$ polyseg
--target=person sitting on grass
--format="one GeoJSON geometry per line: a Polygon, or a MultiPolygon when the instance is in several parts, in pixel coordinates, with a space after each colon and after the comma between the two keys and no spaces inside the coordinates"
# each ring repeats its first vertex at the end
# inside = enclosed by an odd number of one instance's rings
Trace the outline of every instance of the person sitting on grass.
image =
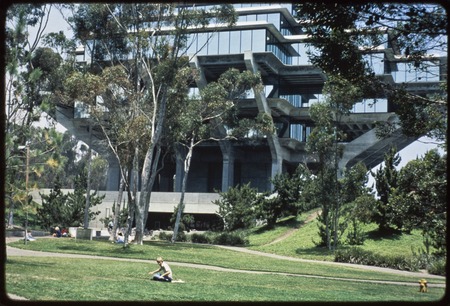
{"type": "Polygon", "coordinates": [[[30,231],[29,230],[26,237],[27,241],[35,241],[36,240],[32,235],[30,231]]]}
{"type": "Polygon", "coordinates": [[[59,227],[58,226],[54,228],[53,238],[54,237],[60,238],[61,236],[61,231],[59,227]]]}
{"type": "Polygon", "coordinates": [[[170,267],[167,263],[163,261],[162,257],[158,257],[156,260],[160,267],[156,270],[151,272],[149,272],[149,274],[153,274],[153,280],[171,282],[173,278],[172,276],[172,272],[170,267]],[[158,273],[158,272],[162,272],[163,273],[158,273]]]}
{"type": "Polygon", "coordinates": [[[120,232],[117,237],[116,243],[124,243],[124,237],[122,233],[120,232]]]}

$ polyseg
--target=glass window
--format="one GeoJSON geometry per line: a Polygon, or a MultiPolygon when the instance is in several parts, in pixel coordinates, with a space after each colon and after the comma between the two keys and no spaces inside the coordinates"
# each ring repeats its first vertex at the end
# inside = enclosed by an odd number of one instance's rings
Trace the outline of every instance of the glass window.
{"type": "Polygon", "coordinates": [[[371,98],[372,99],[365,99],[361,102],[358,102],[354,104],[352,111],[354,113],[374,113],[387,112],[387,99],[383,98],[379,98],[375,99],[371,98]]]}
{"type": "Polygon", "coordinates": [[[238,18],[237,22],[246,22],[247,20],[247,15],[240,15],[238,18]]]}
{"type": "Polygon", "coordinates": [[[243,52],[248,51],[252,49],[252,31],[250,30],[246,30],[241,32],[241,50],[239,51],[243,52]]]}
{"type": "Polygon", "coordinates": [[[384,68],[384,55],[381,53],[376,53],[374,54],[368,54],[363,56],[364,58],[367,62],[369,66],[373,71],[376,75],[381,75],[385,73],[384,68]]]}
{"type": "Polygon", "coordinates": [[[267,14],[258,14],[257,16],[257,20],[260,21],[267,21],[268,17],[267,14]]]}
{"type": "Polygon", "coordinates": [[[256,21],[256,15],[247,15],[247,21],[256,21]]]}
{"type": "Polygon", "coordinates": [[[280,15],[279,13],[275,13],[273,14],[268,14],[268,19],[266,20],[270,23],[274,24],[275,27],[279,30],[280,30],[280,15]]]}
{"type": "Polygon", "coordinates": [[[290,138],[291,138],[295,139],[299,141],[303,141],[303,130],[304,128],[302,124],[290,124],[290,138]]]}
{"type": "Polygon", "coordinates": [[[353,109],[352,112],[355,113],[363,113],[365,112],[365,108],[366,104],[363,100],[363,102],[358,102],[353,105],[353,109]]]}
{"type": "Polygon", "coordinates": [[[266,34],[265,32],[267,31],[263,30],[255,30],[253,31],[252,46],[252,51],[256,52],[260,52],[265,51],[266,34]]]}
{"type": "Polygon", "coordinates": [[[188,35],[187,43],[186,47],[187,49],[186,54],[195,54],[196,52],[196,38],[197,34],[192,34],[188,35]]]}
{"type": "Polygon", "coordinates": [[[439,81],[440,77],[440,70],[439,65],[429,61],[423,63],[424,67],[424,70],[418,70],[417,73],[418,80],[416,81],[423,82],[435,82],[439,81]]]}
{"type": "Polygon", "coordinates": [[[233,54],[240,53],[240,31],[234,31],[230,32],[230,54],[233,54]]]}
{"type": "Polygon", "coordinates": [[[219,37],[218,40],[219,40],[218,44],[219,43],[218,47],[219,49],[219,54],[226,54],[230,53],[230,32],[226,31],[228,32],[220,32],[218,33],[219,37]]]}
{"type": "Polygon", "coordinates": [[[207,54],[212,55],[217,55],[219,52],[219,38],[218,33],[213,33],[211,37],[209,37],[208,48],[207,54]]]}
{"type": "Polygon", "coordinates": [[[208,34],[206,33],[198,33],[197,38],[197,47],[198,55],[206,55],[207,53],[207,48],[206,44],[207,42],[207,38],[208,34]]]}

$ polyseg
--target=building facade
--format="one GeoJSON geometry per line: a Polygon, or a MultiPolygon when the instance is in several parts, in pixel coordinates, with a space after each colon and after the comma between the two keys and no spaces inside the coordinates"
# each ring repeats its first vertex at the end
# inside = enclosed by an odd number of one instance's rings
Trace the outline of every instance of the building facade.
{"type": "MultiPolygon", "coordinates": [[[[229,187],[248,183],[262,192],[271,190],[270,178],[279,173],[294,171],[298,164],[311,162],[305,151],[305,143],[314,125],[309,115],[309,106],[323,100],[322,89],[327,78],[321,70],[311,64],[306,53],[308,49],[300,26],[295,19],[292,4],[247,3],[234,5],[239,18],[236,25],[230,28],[220,25],[211,25],[208,32],[194,32],[190,34],[185,52],[190,57],[190,66],[200,71],[200,79],[191,90],[196,93],[209,82],[217,80],[220,75],[230,68],[260,73],[264,87],[263,94],[250,92],[246,98],[238,102],[240,115],[254,117],[263,112],[271,117],[276,127],[276,134],[264,137],[250,134],[248,139],[237,141],[207,142],[195,148],[186,192],[204,194],[228,190],[229,187]]],[[[398,121],[387,98],[381,97],[367,97],[354,105],[351,115],[342,120],[340,128],[348,135],[345,145],[344,156],[339,165],[341,169],[362,161],[369,169],[382,161],[384,153],[392,142],[401,150],[416,139],[404,137],[398,130],[392,137],[380,140],[375,136],[375,121],[398,121]]],[[[439,83],[446,79],[446,58],[438,58],[429,64],[434,65],[435,73],[425,75],[411,68],[397,56],[394,46],[386,38],[386,44],[365,55],[376,75],[394,84],[407,83],[409,90],[419,93],[437,90],[439,83]]],[[[167,160],[155,183],[154,190],[161,193],[180,192],[184,165],[172,158],[167,160]]],[[[60,109],[58,120],[82,140],[87,137],[82,105],[75,105],[74,109],[60,109]]],[[[108,177],[108,191],[118,190],[119,180],[118,164],[111,159],[108,177]]],[[[94,144],[94,149],[100,153],[104,150],[94,144]]],[[[174,213],[171,207],[166,213],[174,213]]]]}

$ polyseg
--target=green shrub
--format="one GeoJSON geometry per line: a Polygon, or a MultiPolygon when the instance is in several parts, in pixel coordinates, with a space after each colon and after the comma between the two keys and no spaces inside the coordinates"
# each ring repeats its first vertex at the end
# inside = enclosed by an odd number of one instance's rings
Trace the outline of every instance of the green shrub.
{"type": "Polygon", "coordinates": [[[212,242],[211,236],[205,233],[193,233],[191,236],[191,242],[194,243],[202,243],[211,244],[212,242]]]}
{"type": "MultiPolygon", "coordinates": [[[[159,235],[159,239],[162,240],[167,241],[171,241],[172,239],[173,233],[171,232],[160,232],[159,235]]],[[[176,241],[179,242],[186,242],[187,240],[187,235],[182,231],[178,232],[178,233],[176,241]]]]}
{"type": "Polygon", "coordinates": [[[336,250],[335,255],[335,262],[343,262],[357,264],[376,266],[396,269],[400,270],[413,271],[418,271],[420,267],[420,262],[418,258],[413,256],[387,256],[379,254],[359,248],[355,247],[352,248],[336,250]]]}
{"type": "Polygon", "coordinates": [[[165,232],[160,232],[158,237],[159,237],[160,240],[166,241],[170,241],[172,236],[172,235],[169,234],[165,232]]]}
{"type": "Polygon", "coordinates": [[[435,257],[431,259],[430,260],[427,266],[427,271],[431,274],[446,276],[446,258],[444,257],[435,257]]]}
{"type": "Polygon", "coordinates": [[[222,245],[239,246],[244,246],[249,244],[249,240],[248,239],[243,232],[239,232],[235,231],[236,232],[224,232],[214,237],[213,243],[216,244],[222,245]]]}

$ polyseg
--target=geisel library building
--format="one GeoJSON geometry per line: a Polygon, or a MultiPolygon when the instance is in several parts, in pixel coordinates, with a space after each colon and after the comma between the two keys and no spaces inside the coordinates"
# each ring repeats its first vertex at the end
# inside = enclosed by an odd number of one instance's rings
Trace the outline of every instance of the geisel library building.
{"type": "MultiPolygon", "coordinates": [[[[217,190],[225,191],[231,186],[248,183],[262,192],[271,189],[270,178],[279,173],[293,171],[299,163],[310,163],[305,150],[305,143],[314,125],[309,116],[309,105],[322,100],[322,88],[327,79],[321,70],[311,65],[306,54],[305,37],[293,15],[292,4],[261,4],[251,3],[234,5],[239,16],[237,24],[231,28],[217,26],[214,33],[192,33],[190,39],[193,43],[186,54],[192,54],[190,64],[201,72],[201,78],[193,92],[216,79],[230,67],[261,73],[265,94],[255,95],[251,93],[238,103],[241,115],[249,117],[263,112],[271,116],[277,128],[276,134],[265,138],[255,138],[239,141],[209,142],[197,147],[194,151],[187,189],[185,213],[192,214],[197,222],[194,227],[200,230],[209,228],[216,218],[217,207],[211,201],[218,198],[217,190]]],[[[340,162],[340,168],[349,167],[361,161],[370,169],[380,163],[386,150],[394,143],[399,151],[415,140],[401,135],[399,130],[387,139],[376,139],[374,127],[376,121],[388,121],[395,123],[397,119],[389,102],[385,97],[368,97],[354,106],[351,115],[344,117],[340,127],[348,135],[343,158],[340,162]]],[[[392,84],[407,84],[409,90],[417,94],[428,94],[439,89],[439,83],[446,81],[447,57],[436,58],[429,63],[435,67],[433,73],[425,74],[411,69],[405,59],[398,55],[394,41],[387,39],[386,43],[365,55],[377,76],[392,84]]],[[[180,197],[183,165],[175,162],[175,157],[165,160],[164,168],[159,175],[152,192],[147,229],[166,228],[180,197]]],[[[94,128],[92,148],[109,160],[108,182],[105,201],[99,208],[99,219],[110,215],[113,203],[116,199],[119,182],[119,170],[117,162],[107,151],[107,147],[102,140],[101,133],[94,128]]],[[[59,106],[57,120],[79,139],[89,144],[88,120],[84,106],[80,103],[75,103],[74,107],[59,106]]],[[[96,220],[89,224],[93,227],[102,227],[101,221],[96,220]]]]}

